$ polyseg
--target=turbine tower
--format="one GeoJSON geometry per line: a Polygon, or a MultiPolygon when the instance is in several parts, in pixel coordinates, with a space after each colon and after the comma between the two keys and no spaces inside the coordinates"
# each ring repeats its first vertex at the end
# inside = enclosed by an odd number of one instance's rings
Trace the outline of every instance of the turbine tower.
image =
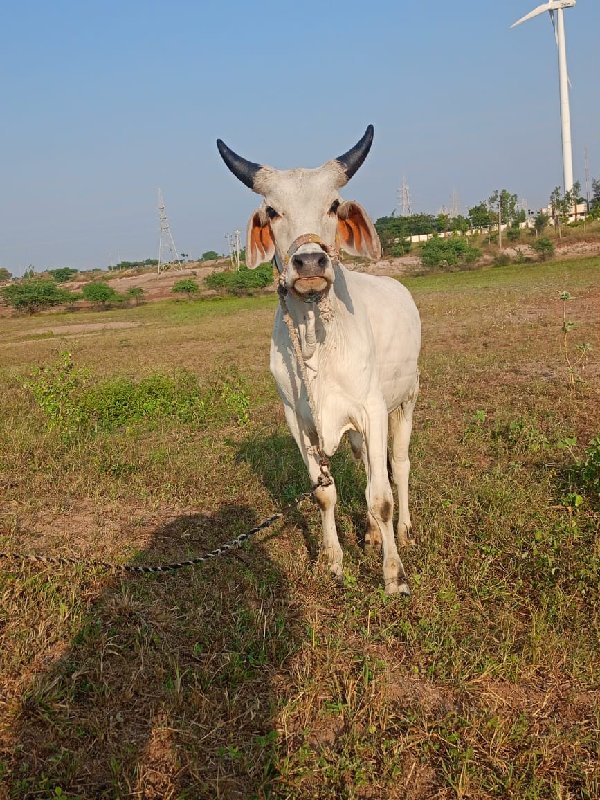
{"type": "Polygon", "coordinates": [[[547,11],[549,12],[555,32],[558,54],[559,81],[561,114],[564,191],[569,192],[573,187],[573,165],[568,85],[569,81],[567,69],[564,21],[564,9],[576,6],[576,0],[549,0],[514,23],[511,27],[512,28],[547,11]]]}

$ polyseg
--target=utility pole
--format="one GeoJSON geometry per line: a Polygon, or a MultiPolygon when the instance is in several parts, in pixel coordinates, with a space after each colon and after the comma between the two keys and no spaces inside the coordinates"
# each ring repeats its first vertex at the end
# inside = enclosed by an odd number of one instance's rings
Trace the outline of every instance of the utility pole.
{"type": "Polygon", "coordinates": [[[502,248],[502,190],[498,190],[498,245],[500,251],[502,248]]]}
{"type": "Polygon", "coordinates": [[[159,246],[158,257],[157,272],[161,273],[161,267],[172,262],[179,263],[180,259],[176,249],[173,237],[168,220],[163,197],[160,187],[158,190],[158,204],[160,228],[159,246]],[[170,258],[167,256],[171,254],[170,258]]]}

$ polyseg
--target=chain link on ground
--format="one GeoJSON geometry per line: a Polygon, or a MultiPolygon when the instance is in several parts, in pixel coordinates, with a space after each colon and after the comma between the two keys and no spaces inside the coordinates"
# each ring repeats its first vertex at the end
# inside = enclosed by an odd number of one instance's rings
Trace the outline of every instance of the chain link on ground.
{"type": "Polygon", "coordinates": [[[219,557],[239,548],[261,531],[270,527],[277,521],[283,518],[286,513],[297,506],[304,500],[312,497],[312,491],[308,491],[301,494],[280,511],[270,516],[248,531],[202,555],[180,561],[155,565],[116,564],[99,560],[92,560],[61,556],[48,556],[40,554],[25,554],[13,552],[0,552],[0,560],[11,561],[21,563],[39,563],[57,566],[76,566],[100,569],[123,574],[147,574],[173,572],[183,568],[195,566],[219,557]]]}

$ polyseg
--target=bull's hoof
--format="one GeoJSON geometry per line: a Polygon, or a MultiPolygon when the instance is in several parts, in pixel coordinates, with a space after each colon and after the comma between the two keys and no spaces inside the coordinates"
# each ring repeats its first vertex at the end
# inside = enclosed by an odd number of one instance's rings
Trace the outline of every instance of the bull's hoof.
{"type": "Polygon", "coordinates": [[[381,536],[377,537],[370,535],[368,532],[365,536],[365,551],[369,553],[378,553],[382,550],[382,545],[381,536]]]}
{"type": "Polygon", "coordinates": [[[400,547],[412,547],[416,546],[416,540],[414,536],[413,537],[412,527],[405,527],[398,531],[398,543],[400,547]]]}
{"type": "Polygon", "coordinates": [[[405,582],[398,583],[394,581],[386,585],[386,593],[389,595],[399,595],[405,597],[410,597],[411,593],[408,584],[405,582]]]}

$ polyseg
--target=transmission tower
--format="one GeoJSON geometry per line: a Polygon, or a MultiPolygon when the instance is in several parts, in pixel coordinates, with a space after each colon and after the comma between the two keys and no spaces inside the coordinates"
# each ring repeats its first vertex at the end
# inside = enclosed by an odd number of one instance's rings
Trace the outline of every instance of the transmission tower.
{"type": "Polygon", "coordinates": [[[459,195],[456,189],[453,189],[451,196],[450,215],[453,219],[459,216],[461,207],[459,195]]]}
{"type": "Polygon", "coordinates": [[[412,211],[410,189],[405,176],[403,178],[402,186],[397,191],[398,207],[401,216],[412,216],[412,211]]]}
{"type": "Polygon", "coordinates": [[[232,234],[226,234],[225,237],[228,244],[230,262],[232,269],[239,270],[240,266],[241,245],[240,234],[240,230],[236,229],[232,234]]]}
{"type": "Polygon", "coordinates": [[[158,192],[158,206],[160,225],[160,233],[157,271],[159,274],[163,265],[174,262],[180,264],[180,259],[174,241],[166,213],[164,201],[161,189],[159,187],[158,192]]]}

